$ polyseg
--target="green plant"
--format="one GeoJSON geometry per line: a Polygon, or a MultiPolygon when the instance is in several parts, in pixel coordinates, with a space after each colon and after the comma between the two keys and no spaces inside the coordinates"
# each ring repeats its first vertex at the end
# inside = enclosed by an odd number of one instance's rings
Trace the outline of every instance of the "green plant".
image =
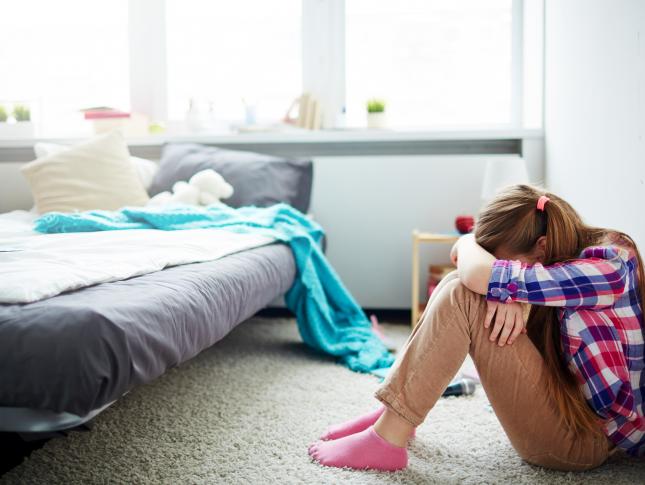
{"type": "Polygon", "coordinates": [[[385,101],[380,99],[374,98],[367,101],[367,109],[368,113],[381,113],[385,111],[385,101]]]}
{"type": "Polygon", "coordinates": [[[13,111],[13,115],[15,119],[17,122],[26,121],[30,121],[30,112],[29,108],[23,105],[17,105],[19,104],[15,105],[13,111]]]}
{"type": "Polygon", "coordinates": [[[5,107],[0,105],[0,122],[6,122],[8,117],[5,107]]]}

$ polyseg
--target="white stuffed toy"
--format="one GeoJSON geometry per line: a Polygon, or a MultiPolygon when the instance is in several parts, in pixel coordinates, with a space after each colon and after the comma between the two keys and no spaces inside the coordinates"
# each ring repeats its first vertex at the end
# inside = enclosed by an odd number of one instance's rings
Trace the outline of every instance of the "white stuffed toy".
{"type": "Polygon", "coordinates": [[[195,174],[190,178],[188,182],[182,181],[176,182],[172,188],[172,192],[166,191],[158,194],[151,198],[148,204],[156,206],[176,204],[183,204],[199,206],[205,206],[213,204],[222,203],[220,199],[225,199],[231,197],[234,191],[233,187],[218,173],[211,169],[206,169],[195,174]]]}

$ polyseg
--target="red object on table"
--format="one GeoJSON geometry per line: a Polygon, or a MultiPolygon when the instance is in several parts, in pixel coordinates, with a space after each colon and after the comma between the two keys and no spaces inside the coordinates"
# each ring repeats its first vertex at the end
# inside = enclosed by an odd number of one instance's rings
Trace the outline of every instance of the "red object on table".
{"type": "Polygon", "coordinates": [[[455,222],[455,226],[457,230],[460,234],[465,234],[469,233],[473,230],[474,226],[474,217],[466,215],[461,215],[456,217],[455,222]]]}

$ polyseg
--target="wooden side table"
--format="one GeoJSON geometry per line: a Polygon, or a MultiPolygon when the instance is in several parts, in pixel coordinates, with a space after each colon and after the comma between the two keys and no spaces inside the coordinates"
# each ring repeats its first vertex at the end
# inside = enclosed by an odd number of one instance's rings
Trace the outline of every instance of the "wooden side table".
{"type": "Polygon", "coordinates": [[[421,232],[414,230],[412,234],[412,295],[411,324],[413,328],[418,324],[419,314],[419,247],[420,243],[446,243],[453,244],[459,239],[460,235],[454,234],[444,234],[421,232]]]}

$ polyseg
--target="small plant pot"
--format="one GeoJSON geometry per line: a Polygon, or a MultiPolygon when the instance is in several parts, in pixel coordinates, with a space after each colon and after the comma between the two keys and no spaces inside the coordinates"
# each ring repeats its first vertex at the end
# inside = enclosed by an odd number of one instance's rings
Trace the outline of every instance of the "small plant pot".
{"type": "Polygon", "coordinates": [[[10,123],[4,122],[0,123],[0,139],[21,139],[32,138],[34,135],[34,123],[30,121],[24,121],[20,122],[10,123]]]}
{"type": "Polygon", "coordinates": [[[377,112],[371,113],[367,112],[367,127],[370,129],[382,129],[386,127],[386,116],[385,112],[377,112]]]}

